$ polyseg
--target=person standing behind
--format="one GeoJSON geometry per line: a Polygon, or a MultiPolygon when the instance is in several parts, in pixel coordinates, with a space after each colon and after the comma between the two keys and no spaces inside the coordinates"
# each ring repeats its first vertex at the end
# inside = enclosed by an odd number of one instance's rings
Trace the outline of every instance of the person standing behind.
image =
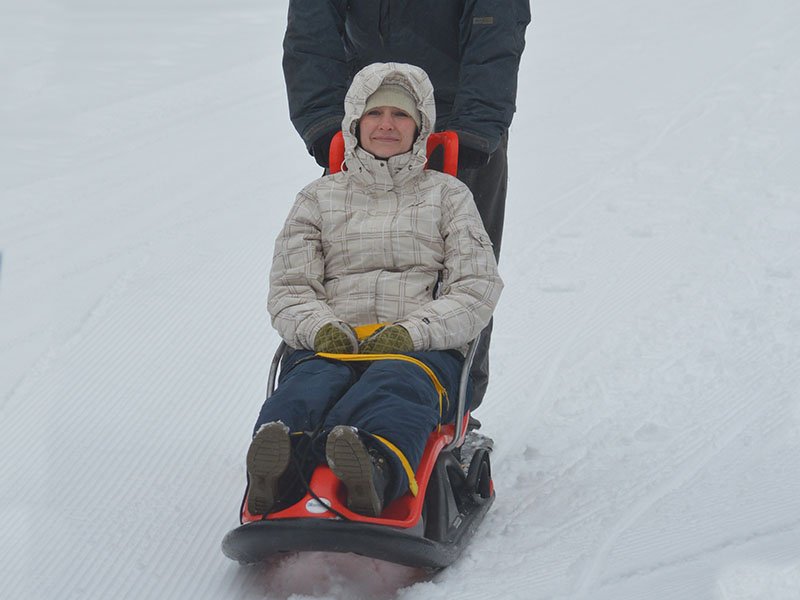
{"type": "MultiPolygon", "coordinates": [[[[369,63],[394,61],[417,65],[427,72],[434,86],[437,116],[435,131],[451,130],[459,134],[459,178],[469,187],[498,260],[501,247],[507,184],[507,151],[508,131],[515,109],[519,64],[525,44],[525,32],[530,20],[530,0],[290,0],[284,46],[283,66],[292,123],[319,165],[328,169],[330,141],[340,127],[343,116],[343,100],[354,74],[369,63]]],[[[488,349],[491,332],[491,323],[482,336],[471,374],[475,390],[472,408],[478,407],[488,387],[488,349]]]]}

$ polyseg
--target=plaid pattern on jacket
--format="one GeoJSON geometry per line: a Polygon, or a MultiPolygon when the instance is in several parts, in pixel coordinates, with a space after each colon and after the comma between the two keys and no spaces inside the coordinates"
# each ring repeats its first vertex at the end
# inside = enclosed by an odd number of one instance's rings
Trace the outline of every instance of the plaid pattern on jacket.
{"type": "Polygon", "coordinates": [[[487,325],[503,288],[489,238],[467,187],[456,178],[434,171],[425,171],[425,145],[436,117],[431,84],[421,69],[408,65],[390,63],[372,65],[358,73],[347,95],[343,125],[346,171],[320,178],[301,190],[274,247],[268,306],[274,326],[290,347],[313,349],[314,335],[328,322],[340,320],[354,326],[383,322],[399,323],[409,331],[416,350],[461,349],[487,325]],[[367,98],[384,81],[403,84],[417,100],[422,119],[419,135],[410,152],[387,159],[378,159],[357,146],[355,131],[367,98]]]}

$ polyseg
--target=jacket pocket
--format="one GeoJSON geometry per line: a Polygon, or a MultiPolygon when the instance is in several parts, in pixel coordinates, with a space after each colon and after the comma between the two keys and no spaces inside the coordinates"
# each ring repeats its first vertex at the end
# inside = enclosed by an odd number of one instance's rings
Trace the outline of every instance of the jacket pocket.
{"type": "Polygon", "coordinates": [[[468,230],[472,239],[478,243],[481,247],[491,252],[493,247],[493,244],[487,233],[482,229],[473,225],[468,226],[468,230]]]}

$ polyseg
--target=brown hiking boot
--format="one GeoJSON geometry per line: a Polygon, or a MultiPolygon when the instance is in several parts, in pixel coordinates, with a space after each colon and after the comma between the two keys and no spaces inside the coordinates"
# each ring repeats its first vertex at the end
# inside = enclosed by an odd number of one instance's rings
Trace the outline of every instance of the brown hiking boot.
{"type": "Polygon", "coordinates": [[[280,422],[270,422],[261,426],[252,441],[248,450],[246,461],[249,484],[247,499],[247,509],[252,514],[265,514],[272,510],[278,495],[278,483],[279,479],[286,469],[289,463],[291,448],[288,427],[280,422]]]}
{"type": "Polygon", "coordinates": [[[375,450],[369,451],[360,438],[356,428],[348,426],[335,426],[328,435],[326,443],[326,456],[329,467],[347,488],[347,505],[350,510],[367,516],[378,517],[382,513],[385,491],[388,481],[388,466],[385,459],[375,450]]]}

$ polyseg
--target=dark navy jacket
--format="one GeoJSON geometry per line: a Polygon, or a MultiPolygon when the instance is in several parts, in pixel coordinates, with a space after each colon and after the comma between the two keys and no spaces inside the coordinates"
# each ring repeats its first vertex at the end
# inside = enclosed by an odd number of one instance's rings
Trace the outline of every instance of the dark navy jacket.
{"type": "Polygon", "coordinates": [[[520,58],[525,44],[525,29],[530,20],[529,0],[290,0],[283,64],[292,122],[309,148],[321,136],[342,126],[344,97],[353,75],[364,66],[376,62],[404,62],[423,67],[434,85],[437,111],[437,130],[449,129],[458,131],[461,143],[491,154],[510,125],[514,114],[520,58]]]}

